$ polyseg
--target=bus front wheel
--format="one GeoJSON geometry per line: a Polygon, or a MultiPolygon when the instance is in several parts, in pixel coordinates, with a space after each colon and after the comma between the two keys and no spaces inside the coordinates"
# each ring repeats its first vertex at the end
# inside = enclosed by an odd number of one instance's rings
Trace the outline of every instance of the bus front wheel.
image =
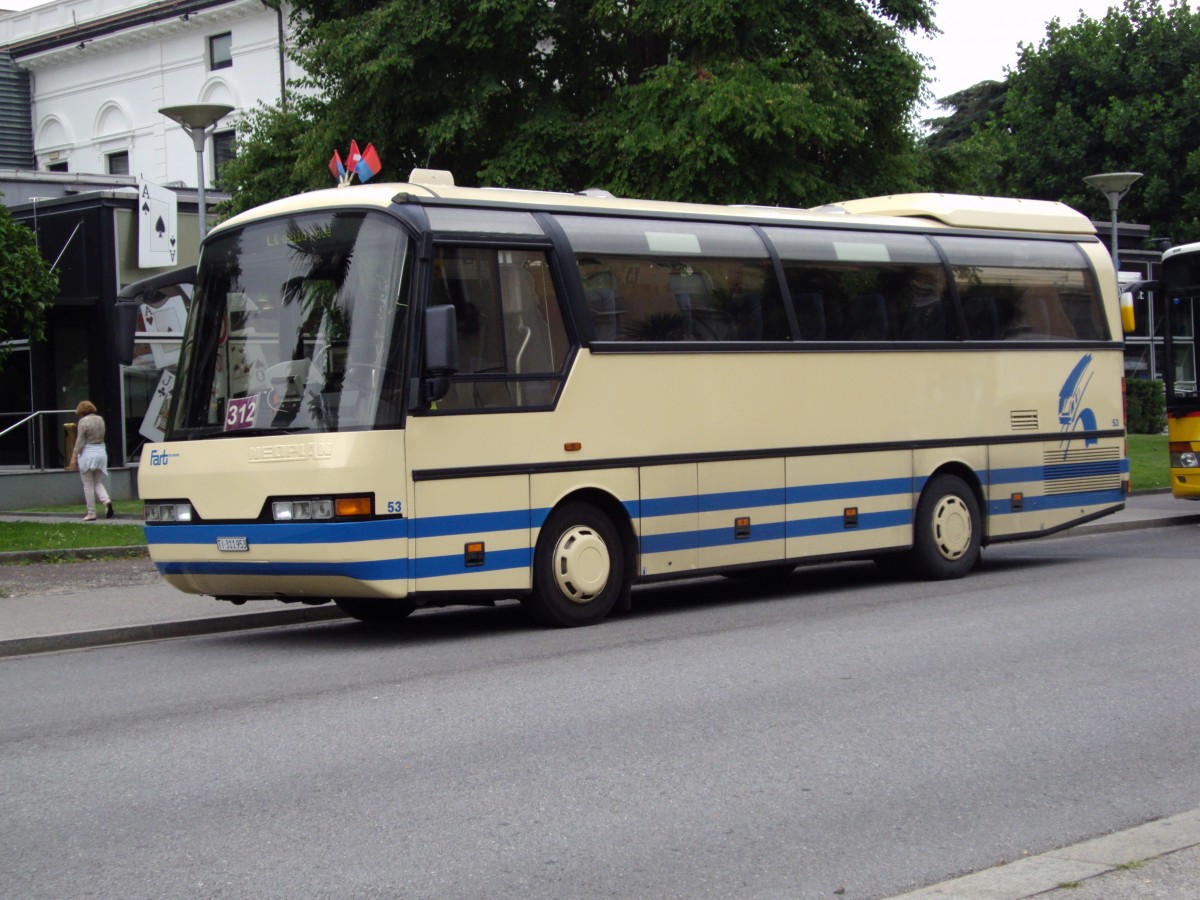
{"type": "Polygon", "coordinates": [[[952,475],[940,475],[929,481],[917,506],[913,549],[909,558],[910,566],[914,574],[927,579],[939,580],[963,577],[976,565],[980,555],[982,528],[978,502],[974,493],[962,478],[952,475]]]}
{"type": "Polygon", "coordinates": [[[526,603],[536,617],[546,624],[563,627],[591,625],[603,620],[612,610],[624,587],[625,570],[624,551],[617,529],[604,513],[588,503],[572,502],[552,511],[540,531],[535,551],[532,594],[526,603]]]}
{"type": "Polygon", "coordinates": [[[401,599],[389,600],[366,598],[335,598],[335,604],[350,617],[371,625],[389,626],[397,624],[406,618],[416,609],[416,605],[410,601],[401,599]]]}

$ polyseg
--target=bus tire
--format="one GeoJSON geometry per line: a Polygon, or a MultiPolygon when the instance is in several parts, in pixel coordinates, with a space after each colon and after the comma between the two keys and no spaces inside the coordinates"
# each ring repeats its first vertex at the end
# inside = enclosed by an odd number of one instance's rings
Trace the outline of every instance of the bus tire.
{"type": "Polygon", "coordinates": [[[913,549],[909,557],[910,567],[915,575],[930,580],[943,580],[963,577],[975,567],[980,555],[982,527],[978,502],[972,489],[958,476],[945,474],[934,477],[926,487],[917,506],[913,549]]]}
{"type": "Polygon", "coordinates": [[[573,627],[597,624],[612,611],[625,586],[624,549],[617,530],[609,518],[594,506],[581,502],[570,502],[554,510],[548,517],[540,530],[534,556],[533,591],[526,604],[537,619],[550,626],[573,627]]]}
{"type": "Polygon", "coordinates": [[[417,607],[413,602],[403,599],[347,598],[335,598],[334,603],[347,615],[367,624],[383,626],[394,626],[408,617],[417,607]]]}

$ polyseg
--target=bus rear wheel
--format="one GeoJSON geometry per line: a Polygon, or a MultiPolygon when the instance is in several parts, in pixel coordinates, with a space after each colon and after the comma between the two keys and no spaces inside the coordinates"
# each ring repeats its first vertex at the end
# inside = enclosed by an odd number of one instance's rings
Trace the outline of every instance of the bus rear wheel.
{"type": "Polygon", "coordinates": [[[391,600],[368,598],[335,598],[334,602],[346,615],[368,624],[386,626],[396,625],[408,617],[418,607],[410,601],[402,599],[391,600]]]}
{"type": "Polygon", "coordinates": [[[545,624],[562,627],[574,627],[594,624],[604,619],[612,610],[624,587],[625,573],[624,550],[617,530],[608,516],[592,505],[580,502],[563,504],[550,514],[540,531],[535,551],[532,594],[526,604],[537,618],[545,624]]]}
{"type": "Polygon", "coordinates": [[[978,502],[974,493],[962,478],[952,475],[940,475],[930,480],[917,506],[913,549],[909,557],[910,567],[917,576],[932,580],[959,578],[969,573],[978,561],[980,555],[982,528],[978,502]]]}

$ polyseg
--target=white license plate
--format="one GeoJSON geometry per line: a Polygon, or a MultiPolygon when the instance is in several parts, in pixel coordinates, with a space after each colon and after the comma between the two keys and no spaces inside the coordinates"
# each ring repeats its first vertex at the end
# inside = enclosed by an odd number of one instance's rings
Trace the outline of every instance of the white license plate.
{"type": "Polygon", "coordinates": [[[248,551],[248,540],[244,537],[219,537],[215,539],[218,551],[248,551]]]}

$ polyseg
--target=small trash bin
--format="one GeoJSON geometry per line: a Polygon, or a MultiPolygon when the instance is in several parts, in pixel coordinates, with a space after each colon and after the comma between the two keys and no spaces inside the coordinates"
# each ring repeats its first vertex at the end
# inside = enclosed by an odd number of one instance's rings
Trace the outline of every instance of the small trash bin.
{"type": "Polygon", "coordinates": [[[64,463],[64,469],[73,471],[77,469],[77,465],[71,465],[72,452],[75,445],[77,434],[77,422],[67,422],[63,424],[64,442],[64,451],[63,455],[64,463]]]}

